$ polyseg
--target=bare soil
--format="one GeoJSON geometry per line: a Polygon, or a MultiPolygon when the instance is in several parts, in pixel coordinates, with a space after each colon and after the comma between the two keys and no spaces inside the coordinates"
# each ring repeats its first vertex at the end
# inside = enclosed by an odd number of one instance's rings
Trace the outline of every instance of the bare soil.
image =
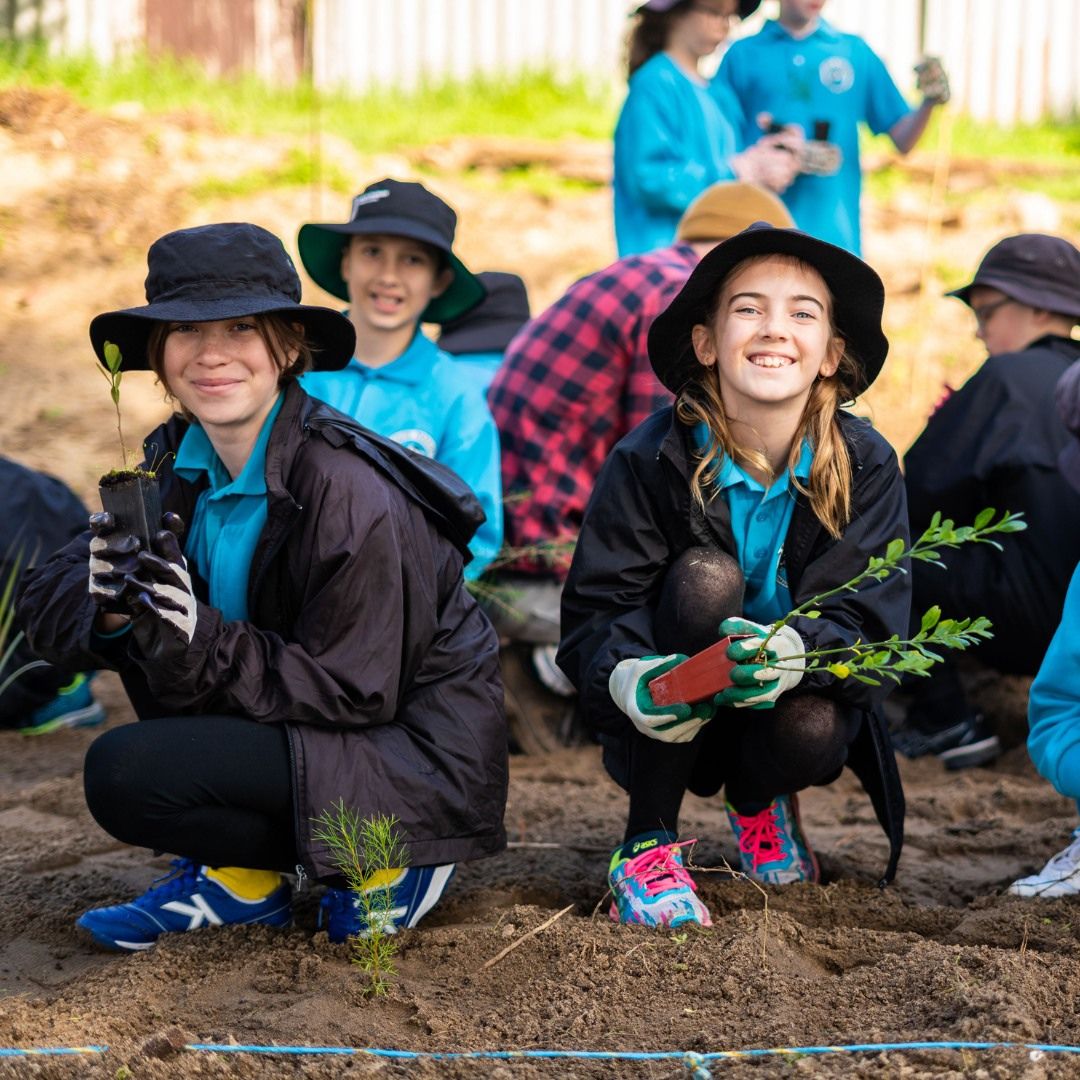
{"type": "MultiPolygon", "coordinates": [[[[604,775],[594,746],[513,760],[507,822],[513,846],[500,857],[461,867],[445,899],[418,930],[403,933],[399,975],[386,998],[365,1000],[347,952],[316,929],[317,888],[299,894],[293,929],[226,928],[179,936],[132,957],[98,953],[78,934],[73,921],[85,908],[129,898],[166,869],[167,861],[117,844],[93,823],[83,803],[80,763],[94,732],[64,732],[36,740],[0,731],[0,1048],[105,1045],[106,1054],[73,1058],[0,1058],[0,1075],[55,1077],[688,1077],[679,1062],[418,1062],[368,1058],[209,1056],[182,1048],[192,1042],[328,1045],[446,1051],[541,1048],[670,1051],[920,1041],[1080,1043],[1080,917],[1073,901],[1022,902],[1003,895],[1008,883],[1059,850],[1075,823],[1075,808],[1035,776],[1022,746],[1026,684],[983,677],[972,687],[1011,748],[994,767],[947,775],[936,762],[902,763],[909,805],[907,846],[894,887],[876,888],[887,849],[868,802],[851,776],[803,797],[804,820],[824,867],[826,884],[764,890],[716,869],[737,858],[720,802],[688,798],[683,833],[696,837],[697,880],[717,923],[709,933],[659,934],[611,925],[603,892],[607,853],[621,835],[626,799],[604,775]],[[571,910],[532,938],[525,935],[570,904],[571,910]],[[521,945],[489,968],[483,965],[516,940],[521,945]]],[[[139,302],[146,246],[167,229],[214,220],[257,220],[290,242],[301,220],[335,220],[345,209],[341,194],[288,187],[231,200],[196,201],[191,185],[275,165],[290,149],[288,139],[238,140],[199,116],[147,117],[133,107],[91,115],[61,94],[14,90],[0,94],[0,301],[5,331],[0,343],[0,449],[63,477],[92,504],[97,475],[119,461],[111,405],[88,346],[85,327],[96,312],[139,302]]],[[[893,357],[866,405],[900,452],[911,442],[947,378],[956,385],[979,360],[962,308],[938,299],[996,238],[1024,227],[1076,233],[1080,209],[1020,195],[977,162],[956,167],[956,187],[970,193],[961,204],[936,205],[933,146],[913,163],[911,180],[892,201],[868,206],[868,256],[887,280],[893,357]]],[[[453,172],[427,177],[461,212],[461,252],[471,266],[521,272],[539,309],[571,281],[614,256],[606,190],[552,199],[499,184],[490,143],[473,158],[455,143],[453,172]]],[[[1063,1077],[1077,1075],[1069,1058],[1003,1049],[735,1059],[711,1064],[713,1076],[1063,1077]]],[[[148,377],[124,381],[125,433],[133,444],[165,411],[148,377]]],[[[405,154],[367,160],[325,138],[322,145],[358,180],[416,171],[405,154]]],[[[116,679],[106,672],[96,682],[112,726],[134,719],[116,679]]],[[[570,174],[595,157],[574,146],[570,174]]]]}

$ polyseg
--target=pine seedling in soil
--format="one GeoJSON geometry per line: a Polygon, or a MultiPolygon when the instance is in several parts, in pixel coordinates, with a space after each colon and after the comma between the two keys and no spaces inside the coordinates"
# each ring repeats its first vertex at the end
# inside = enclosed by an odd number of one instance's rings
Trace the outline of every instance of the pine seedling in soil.
{"type": "Polygon", "coordinates": [[[395,957],[398,951],[392,914],[394,905],[393,884],[397,871],[408,864],[407,848],[401,839],[397,817],[380,815],[362,818],[357,810],[345,806],[342,798],[337,804],[314,820],[313,836],[326,846],[333,862],[357,899],[362,923],[369,928],[361,934],[350,937],[351,960],[368,978],[361,992],[377,996],[384,995],[396,973],[395,957]]]}
{"type": "MultiPolygon", "coordinates": [[[[936,604],[923,614],[919,631],[909,639],[895,635],[884,641],[870,643],[857,641],[850,647],[816,650],[783,660],[803,659],[807,670],[824,668],[837,678],[852,678],[871,685],[881,685],[881,676],[899,683],[904,675],[929,676],[931,666],[943,660],[938,649],[963,650],[993,636],[990,621],[984,617],[945,618],[936,604]]],[[[842,592],[853,592],[869,580],[883,581],[895,572],[908,573],[905,563],[919,561],[946,569],[941,553],[968,543],[985,543],[1002,550],[995,537],[1023,531],[1027,526],[1020,513],[1005,512],[995,521],[995,508],[982,509],[971,526],[959,526],[935,512],[927,529],[910,545],[900,538],[890,541],[883,556],[871,556],[865,569],[848,582],[804,601],[776,623],[761,645],[757,659],[766,664],[765,650],[776,631],[797,616],[813,619],[820,616],[818,608],[823,601],[842,592]]]]}

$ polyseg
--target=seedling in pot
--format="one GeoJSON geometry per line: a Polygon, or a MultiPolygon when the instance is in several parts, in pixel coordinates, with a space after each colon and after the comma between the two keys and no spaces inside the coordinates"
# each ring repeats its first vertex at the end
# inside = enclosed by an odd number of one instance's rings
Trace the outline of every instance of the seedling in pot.
{"type": "Polygon", "coordinates": [[[121,454],[121,468],[112,470],[99,479],[99,493],[103,509],[112,515],[116,530],[139,537],[145,549],[149,549],[150,538],[161,528],[162,513],[159,488],[155,472],[141,467],[129,467],[129,456],[123,433],[120,403],[120,387],[123,373],[121,351],[114,342],[106,342],[104,346],[104,367],[102,373],[110,384],[110,394],[116,414],[116,423],[121,454]]]}
{"type": "MultiPolygon", "coordinates": [[[[852,678],[871,685],[880,685],[883,677],[898,683],[904,675],[928,676],[933,665],[942,661],[941,649],[964,650],[992,636],[990,621],[984,617],[945,618],[936,604],[922,616],[919,630],[910,639],[895,635],[882,642],[856,642],[848,647],[814,650],[784,660],[803,659],[806,670],[825,669],[837,679],[852,678]]],[[[827,599],[843,592],[855,592],[869,580],[883,580],[895,572],[907,573],[905,562],[919,561],[945,568],[941,552],[969,543],[986,543],[1001,549],[995,537],[1027,529],[1021,515],[1004,512],[996,522],[994,508],[982,509],[971,526],[959,526],[935,512],[927,530],[910,546],[900,538],[891,541],[882,556],[871,556],[865,569],[850,581],[801,603],[775,624],[769,636],[763,640],[754,662],[766,663],[769,640],[779,628],[797,617],[814,619],[820,616],[819,606],[827,599]]],[[[732,638],[724,638],[648,684],[654,701],[660,705],[704,700],[732,685],[728,674],[735,663],[725,655],[732,638]]]]}

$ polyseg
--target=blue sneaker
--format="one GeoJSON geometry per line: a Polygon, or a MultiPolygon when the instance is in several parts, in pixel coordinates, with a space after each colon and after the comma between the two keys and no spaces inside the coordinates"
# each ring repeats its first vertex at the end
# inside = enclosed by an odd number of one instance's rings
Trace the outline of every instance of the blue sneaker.
{"type": "Polygon", "coordinates": [[[145,894],[128,903],[86,911],[77,921],[77,925],[89,932],[98,944],[111,950],[134,951],[149,949],[161,934],[194,930],[208,926],[258,923],[278,927],[291,925],[291,888],[286,882],[263,900],[242,900],[203,874],[203,867],[186,858],[172,861],[173,871],[154,882],[145,894]]]}
{"type": "Polygon", "coordinates": [[[638,839],[635,844],[619,846],[613,853],[609,867],[609,884],[614,898],[609,913],[611,920],[622,923],[674,929],[688,923],[708,927],[712,925],[710,914],[696,894],[696,886],[683,864],[680,848],[695,842],[662,843],[654,836],[638,839]]]}
{"type": "Polygon", "coordinates": [[[755,881],[775,885],[818,881],[820,877],[818,862],[801,828],[797,795],[779,796],[757,814],[742,815],[730,805],[726,804],[729,821],[738,843],[742,873],[755,881]]]}
{"type": "Polygon", "coordinates": [[[61,689],[54,699],[34,711],[24,726],[19,729],[24,735],[38,735],[47,734],[64,728],[96,726],[105,720],[105,710],[93,697],[90,686],[90,681],[96,673],[87,674],[81,673],[75,676],[71,683],[61,689]]]}
{"type": "MultiPolygon", "coordinates": [[[[455,872],[455,864],[411,867],[380,872],[368,878],[363,892],[367,894],[382,889],[388,889],[390,894],[387,910],[379,919],[383,933],[391,934],[402,928],[413,928],[438,902],[455,872]]],[[[325,924],[330,942],[342,942],[351,937],[368,935],[371,925],[362,900],[353,890],[328,888],[320,902],[319,927],[325,924]]]]}

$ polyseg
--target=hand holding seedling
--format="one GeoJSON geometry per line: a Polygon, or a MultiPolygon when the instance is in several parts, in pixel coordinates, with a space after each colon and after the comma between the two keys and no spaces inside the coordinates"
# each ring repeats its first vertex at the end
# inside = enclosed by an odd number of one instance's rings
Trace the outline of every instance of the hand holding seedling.
{"type": "Polygon", "coordinates": [[[117,614],[130,614],[128,604],[122,597],[126,575],[135,573],[138,567],[138,556],[142,546],[139,538],[129,533],[116,531],[113,515],[107,512],[99,512],[91,515],[89,521],[91,533],[89,567],[89,594],[102,611],[117,614]]]}
{"type": "Polygon", "coordinates": [[[714,700],[716,705],[738,708],[771,708],[781,694],[796,687],[803,677],[805,648],[801,637],[790,626],[772,627],[741,618],[729,618],[720,625],[720,634],[739,635],[728,647],[726,655],[737,663],[729,674],[733,686],[720,692],[714,700]]]}
{"type": "Polygon", "coordinates": [[[197,620],[197,606],[186,561],[180,547],[179,535],[183,532],[183,523],[177,514],[166,514],[162,522],[166,527],[155,535],[152,541],[152,552],[139,552],[137,570],[126,575],[123,596],[132,615],[134,633],[143,655],[150,659],[172,659],[186,654],[194,636],[197,620]]]}

